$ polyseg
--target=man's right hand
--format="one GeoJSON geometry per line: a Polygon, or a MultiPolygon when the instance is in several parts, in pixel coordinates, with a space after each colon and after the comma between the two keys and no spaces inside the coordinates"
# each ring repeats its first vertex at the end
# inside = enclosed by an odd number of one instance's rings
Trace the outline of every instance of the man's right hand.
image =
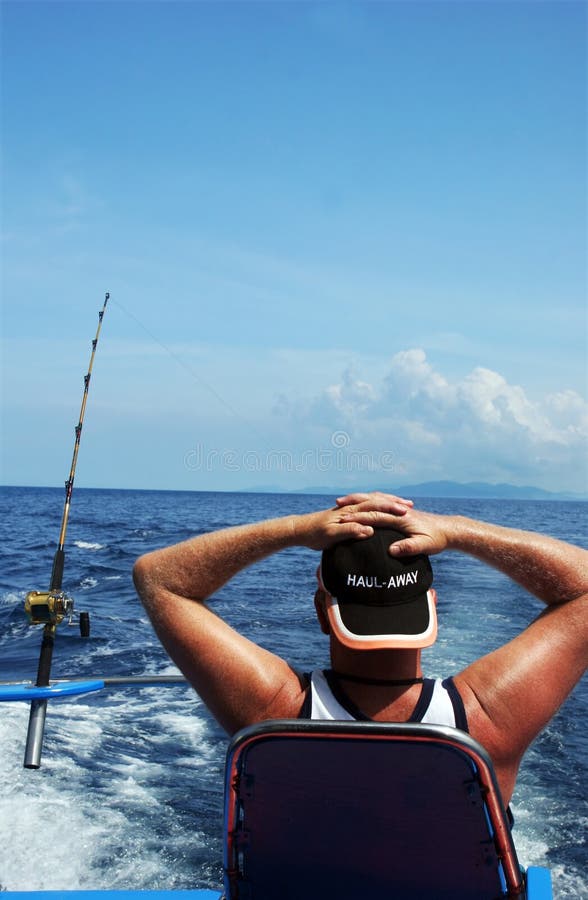
{"type": "Polygon", "coordinates": [[[392,556],[407,556],[421,553],[431,555],[439,553],[451,546],[451,537],[455,530],[455,518],[421,511],[408,507],[399,516],[398,509],[399,498],[380,492],[356,493],[337,499],[338,508],[343,512],[342,521],[351,521],[364,526],[393,528],[405,534],[406,538],[391,545],[389,551],[392,556]]]}
{"type": "MultiPolygon", "coordinates": [[[[292,517],[292,537],[295,544],[320,551],[344,540],[369,538],[373,533],[374,523],[368,520],[360,505],[356,506],[339,506],[326,510],[292,517]]],[[[412,502],[392,495],[386,495],[386,505],[397,521],[403,519],[412,506],[412,502]]]]}
{"type": "Polygon", "coordinates": [[[397,516],[395,509],[396,498],[380,492],[369,494],[351,494],[337,500],[339,508],[346,511],[343,518],[365,526],[395,528],[406,535],[405,539],[394,544],[390,551],[392,555],[404,556],[419,553],[432,555],[448,549],[464,552],[499,570],[547,604],[565,603],[588,592],[588,551],[545,535],[487,523],[459,515],[441,515],[408,508],[403,516],[397,516]]]}

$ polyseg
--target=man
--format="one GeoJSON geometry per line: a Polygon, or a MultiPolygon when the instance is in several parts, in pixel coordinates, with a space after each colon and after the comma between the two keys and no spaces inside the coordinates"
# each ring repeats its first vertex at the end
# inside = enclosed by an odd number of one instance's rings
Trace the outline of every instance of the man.
{"type": "MultiPolygon", "coordinates": [[[[424,721],[454,724],[466,729],[484,746],[492,757],[505,804],[510,801],[520,761],[527,747],[548,722],[585,671],[588,660],[588,552],[552,538],[456,516],[443,516],[416,510],[409,500],[385,494],[352,494],[338,500],[334,508],[304,515],[294,515],[210,533],[140,557],[134,568],[135,585],[163,645],[222,726],[230,733],[264,719],[331,715],[333,707],[349,719],[355,714],[379,721],[424,721]],[[424,701],[420,649],[435,637],[435,597],[430,585],[426,556],[454,550],[469,554],[506,574],[545,604],[545,609],[520,635],[433,689],[424,701]],[[207,607],[205,602],[242,569],[292,545],[324,551],[315,602],[321,628],[330,635],[331,674],[314,673],[311,679],[294,671],[284,660],[239,634],[207,607]],[[357,598],[351,589],[398,582],[398,566],[407,566],[403,586],[417,585],[417,591],[400,599],[421,609],[408,626],[382,624],[387,613],[377,612],[378,623],[364,627],[355,615],[366,598],[357,598]],[[395,530],[390,548],[380,547],[380,555],[389,554],[381,574],[368,571],[361,575],[345,566],[350,547],[352,557],[382,529],[395,530]],[[344,546],[343,563],[337,560],[338,545],[344,546]]],[[[388,605],[372,596],[372,608],[388,605]]],[[[271,605],[271,596],[259,600],[271,605]]]]}

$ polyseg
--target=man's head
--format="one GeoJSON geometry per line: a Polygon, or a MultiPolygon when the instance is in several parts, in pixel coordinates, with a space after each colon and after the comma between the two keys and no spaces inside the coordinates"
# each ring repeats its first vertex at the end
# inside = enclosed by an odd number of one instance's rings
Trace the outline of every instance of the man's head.
{"type": "Polygon", "coordinates": [[[376,529],[370,538],[342,542],[323,551],[319,573],[320,582],[327,595],[327,613],[331,629],[341,644],[353,649],[412,649],[430,646],[437,639],[437,623],[435,605],[435,593],[432,589],[433,574],[428,557],[424,555],[399,558],[390,556],[388,549],[391,544],[406,537],[394,529],[376,529]]]}

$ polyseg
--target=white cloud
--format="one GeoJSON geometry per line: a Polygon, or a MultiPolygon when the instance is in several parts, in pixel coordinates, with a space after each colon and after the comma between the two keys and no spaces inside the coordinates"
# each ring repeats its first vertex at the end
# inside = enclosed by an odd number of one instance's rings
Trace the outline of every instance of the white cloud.
{"type": "Polygon", "coordinates": [[[325,389],[323,397],[325,402],[347,419],[361,418],[370,409],[376,398],[375,390],[372,385],[357,378],[352,367],[347,367],[344,371],[340,383],[331,385],[325,389]]]}
{"type": "Polygon", "coordinates": [[[528,437],[542,442],[547,441],[562,442],[562,437],[553,426],[539,404],[533,403],[528,399],[522,387],[508,384],[505,378],[494,371],[479,367],[475,369],[457,387],[458,400],[474,421],[479,421],[482,425],[505,432],[526,433],[528,437]]]}
{"type": "MultiPolygon", "coordinates": [[[[586,457],[588,404],[573,390],[530,395],[529,387],[510,383],[501,373],[480,366],[460,375],[450,375],[418,348],[403,350],[388,359],[337,351],[276,349],[257,352],[226,346],[110,338],[100,349],[92,390],[82,472],[92,479],[92,453],[100,467],[99,441],[118,441],[121,459],[133,455],[133,466],[127,473],[121,468],[120,483],[141,484],[140,475],[148,485],[155,471],[177,472],[175,486],[205,487],[227,487],[228,472],[207,473],[186,472],[183,461],[188,450],[201,445],[205,451],[291,454],[293,466],[251,473],[240,471],[234,489],[266,481],[296,490],[313,484],[393,487],[412,482],[439,479],[535,484],[550,490],[587,491],[586,457]],[[142,449],[137,465],[136,446],[142,449]]],[[[7,451],[15,463],[5,477],[13,483],[34,483],[38,460],[22,460],[23,433],[43,432],[60,451],[55,470],[70,451],[70,427],[79,408],[80,373],[86,371],[88,347],[75,347],[69,339],[53,340],[50,378],[46,368],[46,341],[5,340],[7,451]]]]}
{"type": "Polygon", "coordinates": [[[421,415],[426,411],[430,419],[435,419],[445,411],[455,405],[455,389],[440,373],[436,372],[427,360],[423,349],[412,349],[397,353],[391,360],[390,372],[385,379],[383,400],[385,405],[401,408],[405,406],[421,415]]]}
{"type": "Polygon", "coordinates": [[[323,434],[326,442],[329,432],[344,429],[349,436],[350,449],[362,448],[376,453],[391,452],[396,460],[396,472],[410,479],[449,478],[457,480],[509,481],[515,483],[533,483],[552,490],[587,491],[586,450],[588,434],[588,406],[582,397],[570,390],[531,399],[523,386],[510,384],[504,376],[487,368],[477,367],[463,377],[450,380],[427,359],[424,349],[403,350],[392,357],[388,369],[379,382],[364,381],[352,367],[346,367],[340,379],[328,385],[316,396],[288,407],[288,413],[298,432],[323,434]]]}

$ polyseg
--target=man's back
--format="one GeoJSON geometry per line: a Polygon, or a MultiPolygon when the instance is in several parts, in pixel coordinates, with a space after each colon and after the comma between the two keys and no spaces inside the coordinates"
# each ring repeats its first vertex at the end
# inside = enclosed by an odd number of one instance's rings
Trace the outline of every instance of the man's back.
{"type": "MultiPolygon", "coordinates": [[[[494,762],[505,802],[509,802],[522,755],[580,678],[588,663],[588,552],[539,534],[487,524],[459,516],[441,516],[414,510],[408,501],[380,494],[344,497],[335,508],[305,515],[289,516],[206,534],[139,559],[134,570],[137,588],[164,646],[229,734],[248,724],[271,718],[296,718],[308,694],[308,683],[282,658],[241,635],[211,611],[205,602],[240,570],[288,547],[301,546],[320,551],[346,540],[366,541],[379,528],[392,527],[406,535],[389,553],[400,557],[458,550],[494,567],[530,592],[546,606],[542,614],[511,641],[479,659],[453,677],[465,709],[470,733],[486,747],[494,762]]],[[[333,632],[329,597],[320,587],[315,601],[321,627],[330,635],[331,666],[338,674],[358,679],[344,688],[368,716],[406,720],[416,701],[416,687],[397,693],[377,681],[421,677],[420,650],[355,649],[343,644],[333,632]]],[[[252,603],[252,615],[263,617],[264,604],[271,606],[273,598],[261,596],[252,603]]],[[[470,599],[473,622],[485,599],[477,595],[470,599]]]]}

